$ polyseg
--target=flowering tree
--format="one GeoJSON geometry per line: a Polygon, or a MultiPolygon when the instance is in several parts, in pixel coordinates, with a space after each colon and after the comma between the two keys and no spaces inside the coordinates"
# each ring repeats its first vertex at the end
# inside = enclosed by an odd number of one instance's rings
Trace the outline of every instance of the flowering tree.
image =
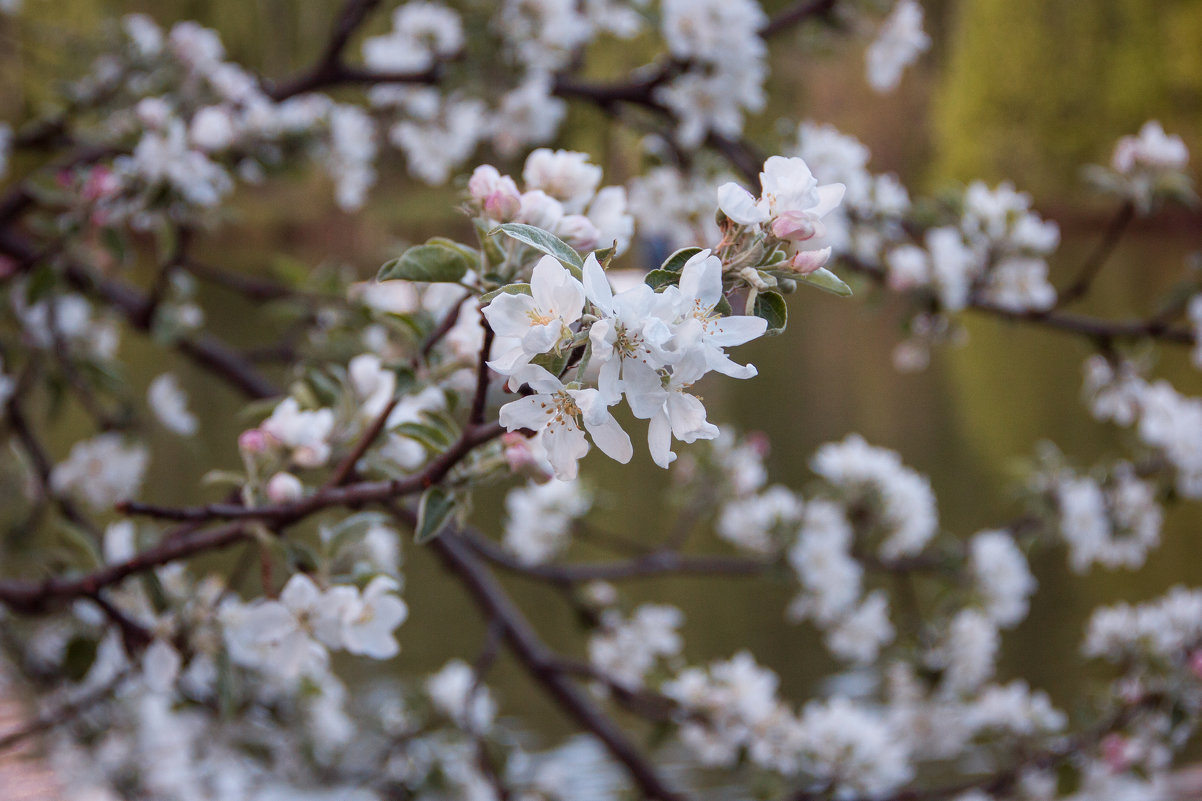
{"type": "Polygon", "coordinates": [[[147,16],[124,17],[108,53],[65,92],[57,111],[0,133],[0,163],[29,161],[0,197],[1,342],[5,496],[17,520],[5,542],[0,619],[9,669],[37,692],[38,716],[0,747],[42,734],[70,799],[518,799],[703,798],[717,784],[749,799],[1157,799],[1202,707],[1202,592],[1175,588],[1153,603],[1097,609],[1083,638],[1082,657],[1105,662],[1106,682],[1068,715],[1025,681],[994,681],[1001,634],[1026,619],[1035,585],[1027,555],[1063,545],[1072,569],[1136,568],[1159,540],[1163,505],[1202,497],[1202,404],[1151,373],[1150,352],[1186,346],[1201,367],[1202,287],[1193,273],[1146,319],[1108,319],[1074,312],[1131,220],[1192,197],[1185,144],[1153,122],[1119,141],[1110,166],[1091,168],[1092,183],[1118,200],[1115,218],[1083,265],[1056,262],[1060,231],[1010,185],[973,184],[952,197],[913,199],[894,176],[870,173],[866,147],[830,127],[806,122],[768,158],[743,135],[744,116],[766,104],[769,45],[803,27],[872,32],[866,78],[885,92],[929,45],[920,4],[802,0],[768,17],[754,0],[507,0],[499,9],[410,1],[395,8],[389,34],[360,37],[379,3],[346,0],[313,67],[288,80],[268,80],[226,60],[217,34],[190,22],[164,31],[147,16]],[[900,293],[913,304],[897,368],[922,369],[933,348],[962,341],[961,317],[977,313],[1080,336],[1097,350],[1085,365],[1085,404],[1095,418],[1133,431],[1126,457],[1084,467],[1055,452],[1033,460],[1018,513],[968,534],[941,529],[932,485],[894,454],[851,434],[813,454],[814,489],[805,493],[768,480],[762,441],[713,424],[694,385],[757,376],[731,349],[786,328],[788,294],[811,289],[848,294],[900,293]],[[367,204],[384,140],[403,153],[413,177],[434,185],[460,178],[471,241],[437,238],[402,250],[368,283],[333,282],[316,269],[290,281],[260,279],[196,259],[196,242],[221,235],[223,209],[236,185],[265,183],[311,162],[327,170],[342,209],[367,204]],[[829,683],[807,700],[783,696],[776,676],[736,641],[719,661],[694,663],[670,600],[633,606],[617,587],[671,573],[790,583],[797,594],[783,616],[818,628],[841,676],[855,670],[871,683],[829,683]],[[237,439],[238,463],[217,464],[186,506],[143,497],[152,425],[191,438],[202,424],[172,373],[161,372],[138,404],[122,380],[121,341],[137,332],[245,396],[251,425],[237,439]],[[480,652],[370,692],[352,693],[347,668],[397,655],[409,610],[399,558],[402,539],[433,552],[487,623],[480,652]],[[585,456],[593,446],[621,464],[644,448],[687,498],[671,531],[639,531],[640,550],[599,561],[567,560],[564,551],[594,511],[585,456]],[[626,186],[608,185],[588,154],[549,149],[570,104],[594,105],[619,125],[654,136],[658,161],[626,186]],[[206,330],[198,280],[291,308],[289,336],[261,357],[206,330]],[[532,743],[525,723],[501,718],[486,678],[503,647],[580,731],[560,744],[532,743]],[[553,587],[588,630],[582,654],[554,650],[497,578],[502,571],[553,587]],[[600,83],[582,78],[590,43],[638,37],[658,42],[655,57],[622,80],[600,83]],[[480,489],[505,486],[503,538],[478,531],[480,489]],[[647,270],[619,269],[635,237],[660,243],[664,258],[647,270]],[[67,439],[52,407],[67,405],[86,417],[88,433],[67,439]],[[520,178],[474,161],[487,148],[502,159],[525,158],[520,178]],[[727,547],[702,553],[688,544],[696,529],[711,528],[727,547]],[[150,276],[129,267],[132,251],[154,254],[150,276]]]}

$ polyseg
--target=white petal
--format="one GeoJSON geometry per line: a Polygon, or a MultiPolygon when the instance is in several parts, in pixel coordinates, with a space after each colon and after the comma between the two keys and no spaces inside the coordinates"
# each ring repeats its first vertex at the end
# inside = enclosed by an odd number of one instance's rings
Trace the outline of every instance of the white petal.
{"type": "Polygon", "coordinates": [[[628,463],[632,457],[633,449],[629,435],[621,427],[613,416],[607,414],[601,423],[590,423],[586,418],[585,426],[599,449],[608,456],[618,462],[624,464],[628,463]]]}
{"type": "Polygon", "coordinates": [[[662,413],[656,415],[651,418],[648,430],[648,444],[650,453],[654,462],[659,466],[666,469],[677,456],[671,451],[671,428],[666,414],[662,413]]]}
{"type": "Polygon", "coordinates": [[[607,315],[613,315],[613,296],[612,289],[606,276],[595,255],[591,253],[585,259],[583,270],[584,287],[587,298],[602,312],[607,315]]]}
{"type": "Polygon", "coordinates": [[[768,218],[768,214],[764,210],[757,206],[755,198],[746,190],[735,183],[729,182],[718,188],[717,192],[718,208],[731,220],[742,225],[750,225],[765,222],[768,218]]]}
{"type": "Polygon", "coordinates": [[[499,414],[499,421],[508,431],[512,431],[523,428],[530,429],[537,431],[542,429],[547,423],[551,416],[546,413],[547,405],[547,396],[534,395],[513,401],[501,407],[499,414]]]}

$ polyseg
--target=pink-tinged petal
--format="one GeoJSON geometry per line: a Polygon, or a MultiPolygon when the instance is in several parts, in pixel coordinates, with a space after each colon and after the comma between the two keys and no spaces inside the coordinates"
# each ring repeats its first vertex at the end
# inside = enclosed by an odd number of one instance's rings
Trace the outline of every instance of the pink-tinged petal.
{"type": "Polygon", "coordinates": [[[717,189],[717,200],[719,209],[731,220],[741,225],[754,225],[765,221],[769,218],[767,212],[758,206],[755,199],[747,190],[732,182],[728,182],[717,189]]]}
{"type": "Polygon", "coordinates": [[[679,284],[681,293],[686,300],[698,300],[705,309],[713,307],[721,297],[722,287],[722,262],[708,250],[703,250],[688,260],[682,268],[679,284]]]}
{"type": "Polygon", "coordinates": [[[665,469],[676,459],[676,454],[671,451],[671,428],[666,414],[662,412],[651,418],[648,429],[648,445],[651,457],[658,466],[665,469]]]}
{"type": "Polygon", "coordinates": [[[503,293],[496,297],[484,308],[483,313],[490,326],[498,337],[521,337],[531,324],[531,314],[535,309],[535,300],[528,295],[503,293]]]}
{"type": "Polygon", "coordinates": [[[628,463],[632,457],[633,449],[629,435],[624,431],[612,415],[606,414],[604,420],[599,423],[591,423],[585,418],[585,426],[598,448],[609,457],[622,464],[628,463]]]}
{"type": "Polygon", "coordinates": [[[555,477],[562,481],[572,481],[578,476],[578,460],[587,454],[590,447],[583,431],[574,425],[559,425],[545,430],[542,440],[547,453],[547,457],[555,473],[555,477]]]}
{"type": "Polygon", "coordinates": [[[799,274],[808,275],[816,271],[828,262],[832,254],[832,247],[827,247],[818,250],[800,251],[793,256],[789,262],[791,268],[799,274]]]}
{"type": "Polygon", "coordinates": [[[584,287],[586,296],[604,315],[613,315],[613,296],[612,289],[602,267],[594,254],[590,253],[585,260],[583,270],[584,287]]]}
{"type": "Polygon", "coordinates": [[[707,339],[711,344],[723,347],[739,346],[764,334],[767,328],[767,320],[754,316],[732,316],[709,322],[707,339]]]}
{"type": "Polygon", "coordinates": [[[499,421],[507,430],[512,431],[519,429],[541,430],[553,416],[546,413],[549,406],[547,398],[535,395],[513,401],[501,407],[499,414],[499,421]]]}
{"type": "Polygon", "coordinates": [[[817,187],[819,199],[818,205],[809,210],[817,217],[822,217],[834,210],[842,202],[846,189],[845,185],[841,183],[834,183],[817,187]]]}

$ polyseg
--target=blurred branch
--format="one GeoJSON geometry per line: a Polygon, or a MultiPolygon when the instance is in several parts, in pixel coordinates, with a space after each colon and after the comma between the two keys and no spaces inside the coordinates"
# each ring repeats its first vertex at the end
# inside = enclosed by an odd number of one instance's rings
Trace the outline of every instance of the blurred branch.
{"type": "Polygon", "coordinates": [[[1127,199],[1119,208],[1107,226],[1102,237],[1078,270],[1076,279],[1066,288],[1058,294],[1056,309],[1072,303],[1088,294],[1094,281],[1119,243],[1135,216],[1136,209],[1133,200],[1127,199]]]}

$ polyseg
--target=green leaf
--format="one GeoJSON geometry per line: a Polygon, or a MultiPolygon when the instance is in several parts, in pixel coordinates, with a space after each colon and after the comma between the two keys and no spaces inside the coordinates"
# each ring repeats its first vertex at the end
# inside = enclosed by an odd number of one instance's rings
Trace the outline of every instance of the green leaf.
{"type": "Polygon", "coordinates": [[[595,250],[593,254],[603,269],[607,269],[615,256],[617,248],[616,244],[609,247],[595,250]]]}
{"type": "Polygon", "coordinates": [[[572,351],[569,347],[569,349],[558,350],[538,355],[531,360],[531,363],[542,367],[555,376],[560,376],[567,367],[572,351]]]}
{"type": "Polygon", "coordinates": [[[423,494],[419,502],[417,524],[415,530],[415,542],[421,544],[429,541],[439,536],[450,523],[456,509],[456,498],[438,485],[427,489],[423,494]]]}
{"type": "Polygon", "coordinates": [[[393,430],[397,433],[415,440],[419,442],[433,452],[438,453],[446,450],[454,442],[454,438],[443,429],[437,426],[415,422],[408,422],[398,426],[393,430]]]}
{"type": "Polygon", "coordinates": [[[851,288],[835,274],[825,268],[821,268],[807,275],[795,275],[795,280],[806,283],[828,292],[845,297],[853,295],[851,288]]]}
{"type": "Polygon", "coordinates": [[[98,643],[97,639],[81,636],[77,636],[70,640],[65,649],[62,668],[67,678],[74,682],[78,682],[84,679],[96,659],[98,648],[98,643]]]}
{"type": "Polygon", "coordinates": [[[246,476],[239,472],[226,470],[214,469],[204,474],[201,479],[202,484],[208,486],[217,486],[226,485],[239,487],[246,483],[246,476]]]}
{"type": "Polygon", "coordinates": [[[656,269],[647,273],[644,278],[644,282],[653,289],[657,289],[663,286],[678,284],[680,278],[680,272],[663,269],[656,269]]]}
{"type": "Polygon", "coordinates": [[[664,261],[659,270],[678,272],[682,270],[684,265],[694,256],[701,251],[701,248],[693,247],[688,247],[677,250],[673,253],[664,261]]]}
{"type": "Polygon", "coordinates": [[[481,295],[480,300],[481,303],[488,303],[501,294],[519,294],[532,295],[529,283],[512,283],[481,295]]]}
{"type": "Polygon", "coordinates": [[[383,265],[376,278],[381,281],[399,279],[423,282],[436,282],[457,283],[463,279],[467,272],[478,268],[480,264],[479,254],[470,248],[443,239],[432,239],[426,244],[409,248],[402,256],[383,265]]]}
{"type": "Polygon", "coordinates": [[[766,320],[768,324],[766,335],[776,335],[781,333],[785,330],[787,322],[787,307],[785,299],[779,293],[772,291],[767,291],[758,293],[754,305],[754,315],[766,320]]]}
{"type": "Polygon", "coordinates": [[[575,249],[562,240],[550,233],[536,227],[520,223],[506,223],[497,227],[492,233],[502,233],[558,260],[571,271],[574,267],[573,275],[580,279],[583,261],[575,249]]]}

